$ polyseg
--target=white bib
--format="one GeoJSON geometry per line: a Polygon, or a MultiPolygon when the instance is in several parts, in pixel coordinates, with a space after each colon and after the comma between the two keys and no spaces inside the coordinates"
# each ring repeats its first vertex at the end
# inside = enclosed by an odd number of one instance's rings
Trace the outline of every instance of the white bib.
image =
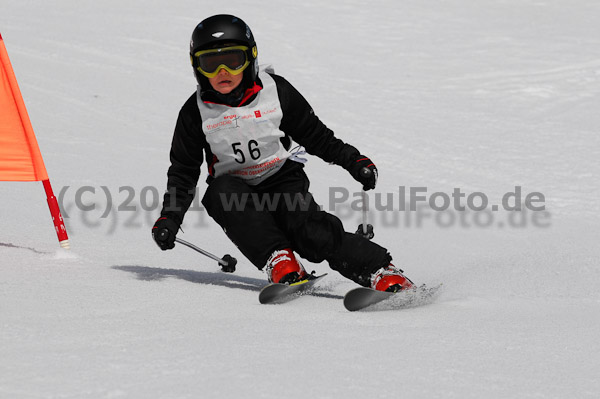
{"type": "Polygon", "coordinates": [[[286,135],[279,128],[283,116],[275,82],[271,76],[261,71],[259,77],[263,84],[262,89],[251,103],[240,107],[230,107],[226,105],[211,103],[206,103],[201,100],[198,89],[197,100],[198,106],[202,119],[202,129],[212,152],[218,158],[214,164],[214,178],[228,174],[244,179],[249,185],[256,185],[277,172],[282,166],[290,154],[283,146],[280,139],[286,135]]]}

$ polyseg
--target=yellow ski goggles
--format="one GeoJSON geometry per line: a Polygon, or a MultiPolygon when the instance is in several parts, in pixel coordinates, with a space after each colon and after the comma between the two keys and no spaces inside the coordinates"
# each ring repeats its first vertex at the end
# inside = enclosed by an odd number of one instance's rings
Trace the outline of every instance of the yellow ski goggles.
{"type": "MultiPolygon", "coordinates": [[[[248,56],[248,47],[240,45],[241,46],[231,46],[222,48],[218,48],[199,51],[193,54],[192,63],[195,68],[203,75],[208,78],[212,78],[216,76],[222,68],[234,76],[240,74],[247,68],[250,63],[248,56]]],[[[253,47],[253,54],[256,58],[256,47],[253,47]]]]}

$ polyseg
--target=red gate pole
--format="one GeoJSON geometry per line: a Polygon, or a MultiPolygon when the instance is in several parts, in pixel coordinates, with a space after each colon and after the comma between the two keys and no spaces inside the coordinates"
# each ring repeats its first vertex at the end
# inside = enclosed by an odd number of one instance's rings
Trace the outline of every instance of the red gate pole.
{"type": "Polygon", "coordinates": [[[60,246],[65,249],[70,249],[70,245],[65,225],[63,219],[56,197],[55,197],[49,180],[43,180],[42,182],[46,193],[47,199],[48,204],[55,228],[59,242],[60,246]]]}

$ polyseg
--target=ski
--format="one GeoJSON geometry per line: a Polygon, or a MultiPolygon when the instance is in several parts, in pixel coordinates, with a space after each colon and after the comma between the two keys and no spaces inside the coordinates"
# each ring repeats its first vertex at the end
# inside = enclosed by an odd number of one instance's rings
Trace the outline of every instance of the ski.
{"type": "Polygon", "coordinates": [[[308,278],[292,284],[288,284],[272,283],[264,287],[259,294],[259,302],[262,304],[284,303],[297,298],[302,295],[312,291],[315,284],[327,274],[317,276],[309,275],[308,278]]]}
{"type": "Polygon", "coordinates": [[[434,301],[440,291],[442,284],[431,287],[425,285],[396,293],[375,290],[371,288],[361,287],[352,290],[347,293],[344,298],[344,305],[346,309],[350,311],[367,310],[386,310],[401,309],[428,304],[434,301]]]}

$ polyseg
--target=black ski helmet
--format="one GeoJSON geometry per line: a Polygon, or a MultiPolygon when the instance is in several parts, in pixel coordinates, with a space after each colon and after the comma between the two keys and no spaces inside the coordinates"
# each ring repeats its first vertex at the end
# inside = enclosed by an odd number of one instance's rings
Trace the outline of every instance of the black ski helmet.
{"type": "Polygon", "coordinates": [[[247,87],[251,87],[257,76],[258,71],[256,43],[252,32],[247,24],[239,18],[232,15],[220,14],[207,18],[199,23],[193,31],[190,42],[190,55],[195,77],[203,92],[211,88],[207,78],[200,73],[196,68],[196,63],[194,55],[197,51],[204,50],[223,44],[233,43],[243,45],[248,47],[247,56],[250,64],[243,73],[243,84],[247,87]]]}

